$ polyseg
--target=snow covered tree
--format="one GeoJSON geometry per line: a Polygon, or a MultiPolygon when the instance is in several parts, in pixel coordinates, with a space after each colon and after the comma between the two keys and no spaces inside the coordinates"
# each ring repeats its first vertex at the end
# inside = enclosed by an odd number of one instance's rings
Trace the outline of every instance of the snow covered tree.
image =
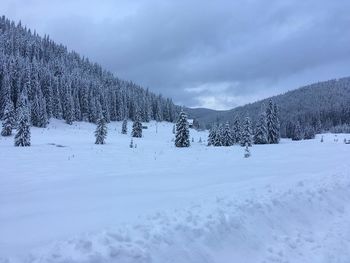
{"type": "Polygon", "coordinates": [[[9,98],[6,104],[3,116],[2,130],[1,133],[2,136],[10,136],[12,133],[12,129],[14,128],[15,122],[15,114],[13,104],[11,100],[9,98]]]}
{"type": "Polygon", "coordinates": [[[27,119],[29,124],[30,122],[30,109],[29,105],[28,94],[26,86],[24,86],[24,88],[21,93],[18,105],[17,106],[17,119],[18,121],[23,113],[27,119]]]}
{"type": "Polygon", "coordinates": [[[223,138],[223,126],[224,125],[220,124],[219,125],[215,131],[215,136],[213,145],[217,147],[222,146],[223,138]]]}
{"type": "Polygon", "coordinates": [[[46,127],[48,120],[47,116],[46,103],[42,93],[40,89],[38,88],[31,104],[32,105],[31,109],[32,113],[32,117],[31,118],[33,126],[40,127],[46,127]]]}
{"type": "Polygon", "coordinates": [[[266,110],[267,133],[268,143],[273,144],[275,144],[279,142],[279,123],[278,119],[277,114],[275,111],[275,107],[272,101],[273,100],[269,100],[269,103],[266,110]]]}
{"type": "MultiPolygon", "coordinates": [[[[54,118],[58,119],[62,119],[63,113],[60,95],[59,86],[59,82],[57,77],[55,77],[53,81],[53,90],[52,109],[52,114],[54,118]]],[[[83,99],[85,100],[87,99],[85,95],[83,99]]],[[[88,108],[87,104],[86,106],[86,110],[88,108]]],[[[88,120],[87,118],[83,120],[88,120]]]]}
{"type": "Polygon", "coordinates": [[[31,140],[30,142],[31,137],[30,134],[29,119],[29,115],[25,108],[22,108],[18,111],[20,111],[19,116],[19,121],[17,127],[17,131],[15,137],[15,146],[18,147],[26,147],[31,145],[31,140]]]}
{"type": "Polygon", "coordinates": [[[321,133],[322,131],[322,125],[320,119],[320,117],[318,116],[315,123],[314,124],[314,129],[315,133],[321,133]]]}
{"type": "Polygon", "coordinates": [[[249,147],[252,146],[252,131],[251,122],[249,117],[246,117],[244,122],[243,124],[241,138],[241,143],[240,141],[241,146],[245,146],[248,145],[249,147]]]}
{"type": "Polygon", "coordinates": [[[266,116],[264,112],[262,112],[259,117],[259,119],[256,126],[254,136],[254,143],[257,144],[266,144],[268,143],[267,132],[266,116]]]}
{"type": "Polygon", "coordinates": [[[293,135],[292,136],[292,140],[296,141],[301,140],[303,139],[303,135],[299,121],[298,121],[295,126],[294,129],[293,135]]]}
{"type": "Polygon", "coordinates": [[[236,117],[233,124],[232,133],[233,140],[234,144],[240,143],[241,139],[241,125],[240,120],[236,117]]]}
{"type": "Polygon", "coordinates": [[[313,127],[311,126],[306,126],[304,133],[304,138],[305,140],[314,139],[315,137],[315,131],[313,127]]]}
{"type": "Polygon", "coordinates": [[[127,134],[127,121],[126,117],[123,121],[122,126],[122,134],[127,134]]]}
{"type": "Polygon", "coordinates": [[[231,133],[231,129],[229,123],[230,122],[226,122],[224,129],[223,127],[222,136],[222,146],[232,146],[233,144],[233,138],[231,133]]]}
{"type": "Polygon", "coordinates": [[[216,130],[217,128],[215,124],[213,124],[209,132],[208,139],[208,146],[214,145],[215,138],[216,134],[216,130]]]}
{"type": "Polygon", "coordinates": [[[132,137],[141,138],[142,136],[142,123],[140,121],[140,113],[141,112],[137,111],[134,122],[133,121],[132,130],[132,134],[131,132],[132,137]]]}
{"type": "Polygon", "coordinates": [[[189,133],[189,124],[187,120],[187,116],[185,112],[182,110],[179,115],[176,125],[176,129],[175,144],[176,147],[188,147],[190,146],[189,133]]]}
{"type": "Polygon", "coordinates": [[[276,103],[274,103],[274,122],[276,123],[277,137],[277,143],[279,143],[280,139],[280,124],[279,113],[279,109],[276,103]]]}
{"type": "MultiPolygon", "coordinates": [[[[63,104],[63,114],[67,124],[72,125],[75,118],[74,109],[74,102],[71,89],[72,89],[71,83],[70,83],[68,79],[64,84],[64,90],[66,97],[63,104]]],[[[101,116],[101,111],[99,111],[97,116],[101,116]]]]}
{"type": "Polygon", "coordinates": [[[96,139],[95,144],[105,144],[105,142],[107,135],[107,127],[106,122],[104,118],[105,117],[100,117],[97,122],[97,126],[95,131],[95,135],[96,139]]]}

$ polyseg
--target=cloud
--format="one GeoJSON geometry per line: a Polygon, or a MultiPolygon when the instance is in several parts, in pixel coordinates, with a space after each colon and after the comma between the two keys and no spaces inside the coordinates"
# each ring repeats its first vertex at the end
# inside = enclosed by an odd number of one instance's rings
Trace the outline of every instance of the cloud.
{"type": "Polygon", "coordinates": [[[227,0],[211,1],[188,0],[170,1],[151,0],[119,1],[107,0],[103,1],[33,0],[3,0],[5,15],[12,19],[21,20],[31,28],[36,28],[40,34],[48,34],[55,40],[62,43],[99,63],[122,78],[130,79],[166,96],[172,97],[175,102],[189,106],[204,106],[219,109],[231,108],[267,96],[283,92],[294,87],[321,80],[348,75],[350,64],[350,34],[348,35],[350,2],[343,0],[336,1],[316,0],[297,1],[293,0],[280,1],[244,0],[231,1],[227,0]]]}

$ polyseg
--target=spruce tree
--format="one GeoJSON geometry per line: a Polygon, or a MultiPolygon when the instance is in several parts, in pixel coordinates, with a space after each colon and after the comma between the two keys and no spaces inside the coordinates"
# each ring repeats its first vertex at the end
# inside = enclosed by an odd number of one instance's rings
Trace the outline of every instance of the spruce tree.
{"type": "Polygon", "coordinates": [[[11,100],[9,98],[6,103],[4,112],[3,117],[2,129],[1,134],[3,136],[9,136],[12,134],[12,130],[15,124],[15,114],[13,104],[11,100]]]}
{"type": "Polygon", "coordinates": [[[248,145],[249,147],[252,146],[252,131],[251,122],[249,117],[246,117],[244,122],[243,125],[241,139],[241,143],[240,141],[241,146],[245,146],[248,145]]]}
{"type": "Polygon", "coordinates": [[[104,118],[105,117],[100,117],[97,122],[97,126],[95,131],[95,135],[96,139],[95,144],[105,144],[105,142],[107,135],[107,127],[106,122],[104,118]]]}
{"type": "Polygon", "coordinates": [[[223,127],[222,138],[222,146],[232,146],[233,144],[233,138],[231,133],[231,129],[229,125],[229,122],[226,122],[224,129],[223,127]]]}
{"type": "Polygon", "coordinates": [[[132,137],[141,138],[142,136],[142,123],[140,121],[140,113],[138,110],[136,113],[135,119],[132,126],[132,137]]]}
{"type": "Polygon", "coordinates": [[[66,102],[65,114],[66,112],[65,119],[67,124],[72,125],[74,120],[74,114],[73,109],[74,111],[73,104],[73,99],[71,95],[69,95],[66,102]]]}
{"type": "Polygon", "coordinates": [[[259,117],[255,130],[254,139],[254,143],[257,144],[266,144],[268,143],[267,132],[266,116],[265,113],[262,112],[259,117]]]}
{"type": "Polygon", "coordinates": [[[27,88],[25,85],[21,93],[18,105],[17,106],[17,120],[19,120],[22,113],[23,114],[27,117],[28,123],[30,123],[30,112],[28,96],[27,88]]]}
{"type": "Polygon", "coordinates": [[[275,125],[276,123],[276,143],[279,143],[280,139],[280,126],[279,113],[279,109],[276,103],[274,105],[274,116],[273,114],[275,125]]]}
{"type": "Polygon", "coordinates": [[[301,129],[300,122],[298,121],[295,126],[294,129],[293,135],[292,136],[292,140],[297,141],[302,140],[303,138],[302,130],[301,129]]]}
{"type": "Polygon", "coordinates": [[[127,134],[127,121],[126,117],[123,121],[122,126],[122,134],[127,134]]]}
{"type": "Polygon", "coordinates": [[[33,100],[31,104],[32,105],[31,110],[31,118],[33,126],[40,127],[46,127],[48,121],[46,107],[46,103],[41,91],[42,90],[38,90],[34,96],[33,100]]]}
{"type": "Polygon", "coordinates": [[[213,124],[209,132],[208,139],[208,146],[214,145],[215,138],[216,134],[216,125],[213,124]]]}
{"type": "Polygon", "coordinates": [[[315,132],[314,128],[310,125],[305,128],[304,137],[305,140],[314,139],[315,137],[315,132]]]}
{"type": "Polygon", "coordinates": [[[19,117],[19,121],[17,127],[17,131],[15,137],[15,146],[18,147],[26,147],[31,145],[31,140],[30,142],[31,137],[30,135],[29,116],[28,118],[29,115],[25,108],[21,108],[23,109],[20,109],[19,117]]]}
{"type": "Polygon", "coordinates": [[[223,128],[222,124],[219,124],[219,125],[215,131],[215,136],[213,145],[217,147],[222,146],[222,141],[223,141],[222,137],[223,133],[223,128]]]}
{"type": "Polygon", "coordinates": [[[175,146],[178,147],[188,147],[190,146],[189,133],[189,124],[187,120],[187,116],[183,110],[182,110],[179,115],[176,125],[176,131],[175,146]]]}
{"type": "Polygon", "coordinates": [[[241,139],[241,125],[240,120],[236,117],[233,124],[232,132],[233,140],[234,144],[240,143],[241,139]]]}
{"type": "Polygon", "coordinates": [[[316,121],[314,129],[316,134],[317,132],[318,134],[322,132],[322,124],[320,120],[320,119],[319,115],[316,121]]]}
{"type": "Polygon", "coordinates": [[[275,113],[275,107],[271,99],[269,102],[268,106],[266,110],[266,115],[267,129],[267,133],[268,143],[273,144],[275,144],[279,142],[279,135],[278,120],[277,113],[275,113]]]}

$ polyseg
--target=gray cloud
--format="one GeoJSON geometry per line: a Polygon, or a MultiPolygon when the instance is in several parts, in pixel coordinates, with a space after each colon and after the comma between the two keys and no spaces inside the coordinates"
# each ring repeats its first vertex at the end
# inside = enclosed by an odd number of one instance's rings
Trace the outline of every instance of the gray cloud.
{"type": "Polygon", "coordinates": [[[55,0],[51,1],[37,0],[3,0],[2,6],[5,14],[12,19],[18,20],[42,34],[48,34],[55,40],[62,43],[101,64],[121,78],[130,79],[165,95],[173,98],[175,102],[189,106],[202,106],[220,109],[229,108],[288,90],[311,82],[349,75],[350,61],[350,35],[347,30],[350,26],[350,2],[345,0],[331,1],[322,0],[286,1],[271,0],[203,1],[196,0],[162,1],[158,0],[112,1],[55,0]]]}

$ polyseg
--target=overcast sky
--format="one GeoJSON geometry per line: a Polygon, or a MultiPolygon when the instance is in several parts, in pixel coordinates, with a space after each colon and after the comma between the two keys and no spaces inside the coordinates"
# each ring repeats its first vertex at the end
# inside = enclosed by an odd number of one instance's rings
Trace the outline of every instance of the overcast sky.
{"type": "Polygon", "coordinates": [[[95,0],[1,0],[1,9],[8,18],[19,21],[41,34],[48,34],[55,41],[61,43],[98,63],[121,78],[133,81],[171,98],[177,103],[192,107],[206,107],[216,109],[227,109],[286,91],[309,83],[346,76],[350,76],[350,0],[344,0],[223,0],[209,1],[201,0],[95,0]]]}

